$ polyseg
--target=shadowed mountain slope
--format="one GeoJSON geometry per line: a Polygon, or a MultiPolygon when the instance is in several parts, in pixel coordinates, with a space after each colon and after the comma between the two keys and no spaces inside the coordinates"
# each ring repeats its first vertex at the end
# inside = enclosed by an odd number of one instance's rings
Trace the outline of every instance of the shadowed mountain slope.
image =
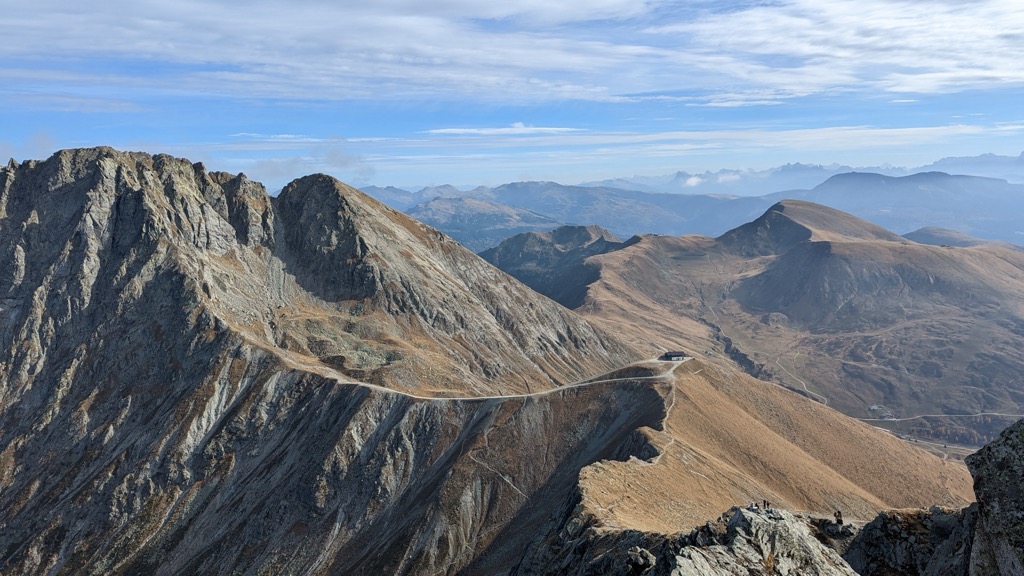
{"type": "Polygon", "coordinates": [[[550,232],[532,232],[518,235],[496,247],[480,253],[482,258],[511,274],[541,293],[570,308],[574,308],[583,302],[585,291],[580,289],[596,278],[596,269],[587,266],[585,260],[590,256],[616,250],[626,245],[611,233],[598,226],[564,226],[550,232]]]}

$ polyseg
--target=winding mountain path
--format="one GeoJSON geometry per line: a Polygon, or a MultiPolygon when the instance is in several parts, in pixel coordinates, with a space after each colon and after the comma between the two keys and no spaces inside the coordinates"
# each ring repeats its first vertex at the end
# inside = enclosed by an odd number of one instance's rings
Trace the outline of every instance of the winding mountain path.
{"type": "Polygon", "coordinates": [[[479,401],[539,397],[578,388],[629,381],[662,381],[671,379],[676,368],[694,358],[688,357],[678,361],[664,361],[653,358],[637,361],[631,366],[644,362],[657,362],[671,367],[654,376],[638,376],[593,380],[584,380],[535,392],[510,394],[466,396],[426,396],[369,383],[352,380],[340,372],[322,364],[313,359],[277,350],[278,355],[290,366],[336,380],[340,384],[362,387],[386,393],[395,394],[422,401],[479,401]]]}
{"type": "Polygon", "coordinates": [[[573,389],[606,384],[617,383],[625,381],[661,381],[670,379],[674,370],[680,365],[692,359],[688,357],[681,361],[660,361],[666,364],[671,364],[672,368],[660,374],[653,376],[640,376],[581,381],[566,385],[529,393],[524,393],[501,395],[443,397],[437,396],[422,396],[373,384],[356,381],[344,380],[339,383],[366,387],[384,392],[397,394],[419,400],[432,401],[464,401],[487,400],[500,400],[522,398],[538,397],[573,389]]]}

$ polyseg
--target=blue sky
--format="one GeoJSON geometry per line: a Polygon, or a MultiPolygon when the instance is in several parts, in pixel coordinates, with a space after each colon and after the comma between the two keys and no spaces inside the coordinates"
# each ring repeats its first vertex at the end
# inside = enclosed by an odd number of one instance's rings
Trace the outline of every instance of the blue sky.
{"type": "Polygon", "coordinates": [[[1024,78],[1024,13],[1017,0],[703,1],[551,0],[378,0],[361,3],[332,1],[110,0],[96,6],[62,0],[43,0],[6,7],[0,40],[0,157],[43,158],[59,148],[98,145],[173,154],[204,162],[212,169],[246,173],[275,189],[293,178],[320,170],[357,185],[497,184],[517,180],[554,180],[567,183],[638,174],[649,175],[734,168],[760,169],[789,162],[916,166],[944,157],[996,153],[1017,156],[1024,148],[1024,78]]]}

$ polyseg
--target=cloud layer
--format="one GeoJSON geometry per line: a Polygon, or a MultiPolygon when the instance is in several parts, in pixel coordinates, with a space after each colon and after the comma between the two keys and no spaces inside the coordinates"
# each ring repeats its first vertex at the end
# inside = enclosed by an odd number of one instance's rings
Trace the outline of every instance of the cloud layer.
{"type": "Polygon", "coordinates": [[[425,3],[401,0],[360,3],[306,0],[288,3],[272,2],[113,0],[98,6],[60,0],[43,0],[8,11],[0,48],[0,79],[10,86],[65,86],[65,99],[75,96],[94,103],[125,89],[165,93],[308,99],[466,98],[499,101],[602,100],[684,97],[695,103],[726,105],[758,104],[835,91],[950,92],[1024,84],[1018,53],[1024,39],[1024,12],[1015,1],[879,0],[801,0],[743,3],[608,0],[559,2],[519,0],[498,3],[452,0],[425,3]]]}
{"type": "Polygon", "coordinates": [[[95,6],[63,0],[39,0],[6,9],[0,41],[0,153],[23,158],[44,156],[45,148],[102,144],[175,153],[278,183],[309,171],[325,171],[360,182],[373,177],[382,183],[471,182],[536,178],[580,181],[626,174],[759,166],[788,162],[923,163],[942,156],[985,152],[1018,153],[1024,73],[1017,54],[1024,43],[1024,13],[1014,0],[655,0],[510,0],[498,3],[473,0],[382,0],[371,2],[248,0],[111,0],[95,6]]]}

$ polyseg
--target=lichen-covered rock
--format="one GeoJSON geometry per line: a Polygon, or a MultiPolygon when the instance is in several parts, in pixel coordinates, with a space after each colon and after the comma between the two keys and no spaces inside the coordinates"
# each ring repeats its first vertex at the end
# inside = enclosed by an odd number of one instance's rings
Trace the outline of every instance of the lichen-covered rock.
{"type": "Polygon", "coordinates": [[[979,513],[971,559],[971,575],[978,576],[1024,574],[1024,419],[1003,431],[999,438],[967,458],[967,464],[975,480],[975,490],[978,501],[979,513]]]}
{"type": "Polygon", "coordinates": [[[851,576],[855,573],[835,550],[824,545],[809,525],[810,519],[779,510],[734,508],[714,522],[709,522],[687,534],[665,535],[628,530],[616,530],[598,526],[592,518],[581,517],[578,509],[566,526],[576,528],[563,530],[558,536],[533,549],[515,571],[517,575],[538,574],[561,574],[577,576],[605,575],[626,576],[640,575],[687,576],[727,575],[748,576],[851,576]]]}
{"type": "Polygon", "coordinates": [[[688,546],[681,549],[676,555],[672,576],[697,576],[705,574],[715,574],[801,576],[851,575],[855,574],[835,551],[819,542],[805,522],[783,510],[750,510],[737,508],[732,511],[724,532],[711,546],[688,546]]]}
{"type": "Polygon", "coordinates": [[[881,575],[892,574],[930,576],[968,576],[972,545],[977,516],[977,504],[965,509],[955,510],[936,507],[926,510],[896,510],[883,512],[860,530],[852,546],[843,556],[857,573],[865,575],[881,575]]]}
{"type": "Polygon", "coordinates": [[[967,464],[973,476],[977,502],[964,510],[952,510],[934,507],[929,510],[897,510],[884,512],[862,529],[844,555],[852,567],[865,576],[1000,576],[1024,574],[1024,446],[1024,419],[1002,432],[999,438],[967,458],[967,464]]]}

